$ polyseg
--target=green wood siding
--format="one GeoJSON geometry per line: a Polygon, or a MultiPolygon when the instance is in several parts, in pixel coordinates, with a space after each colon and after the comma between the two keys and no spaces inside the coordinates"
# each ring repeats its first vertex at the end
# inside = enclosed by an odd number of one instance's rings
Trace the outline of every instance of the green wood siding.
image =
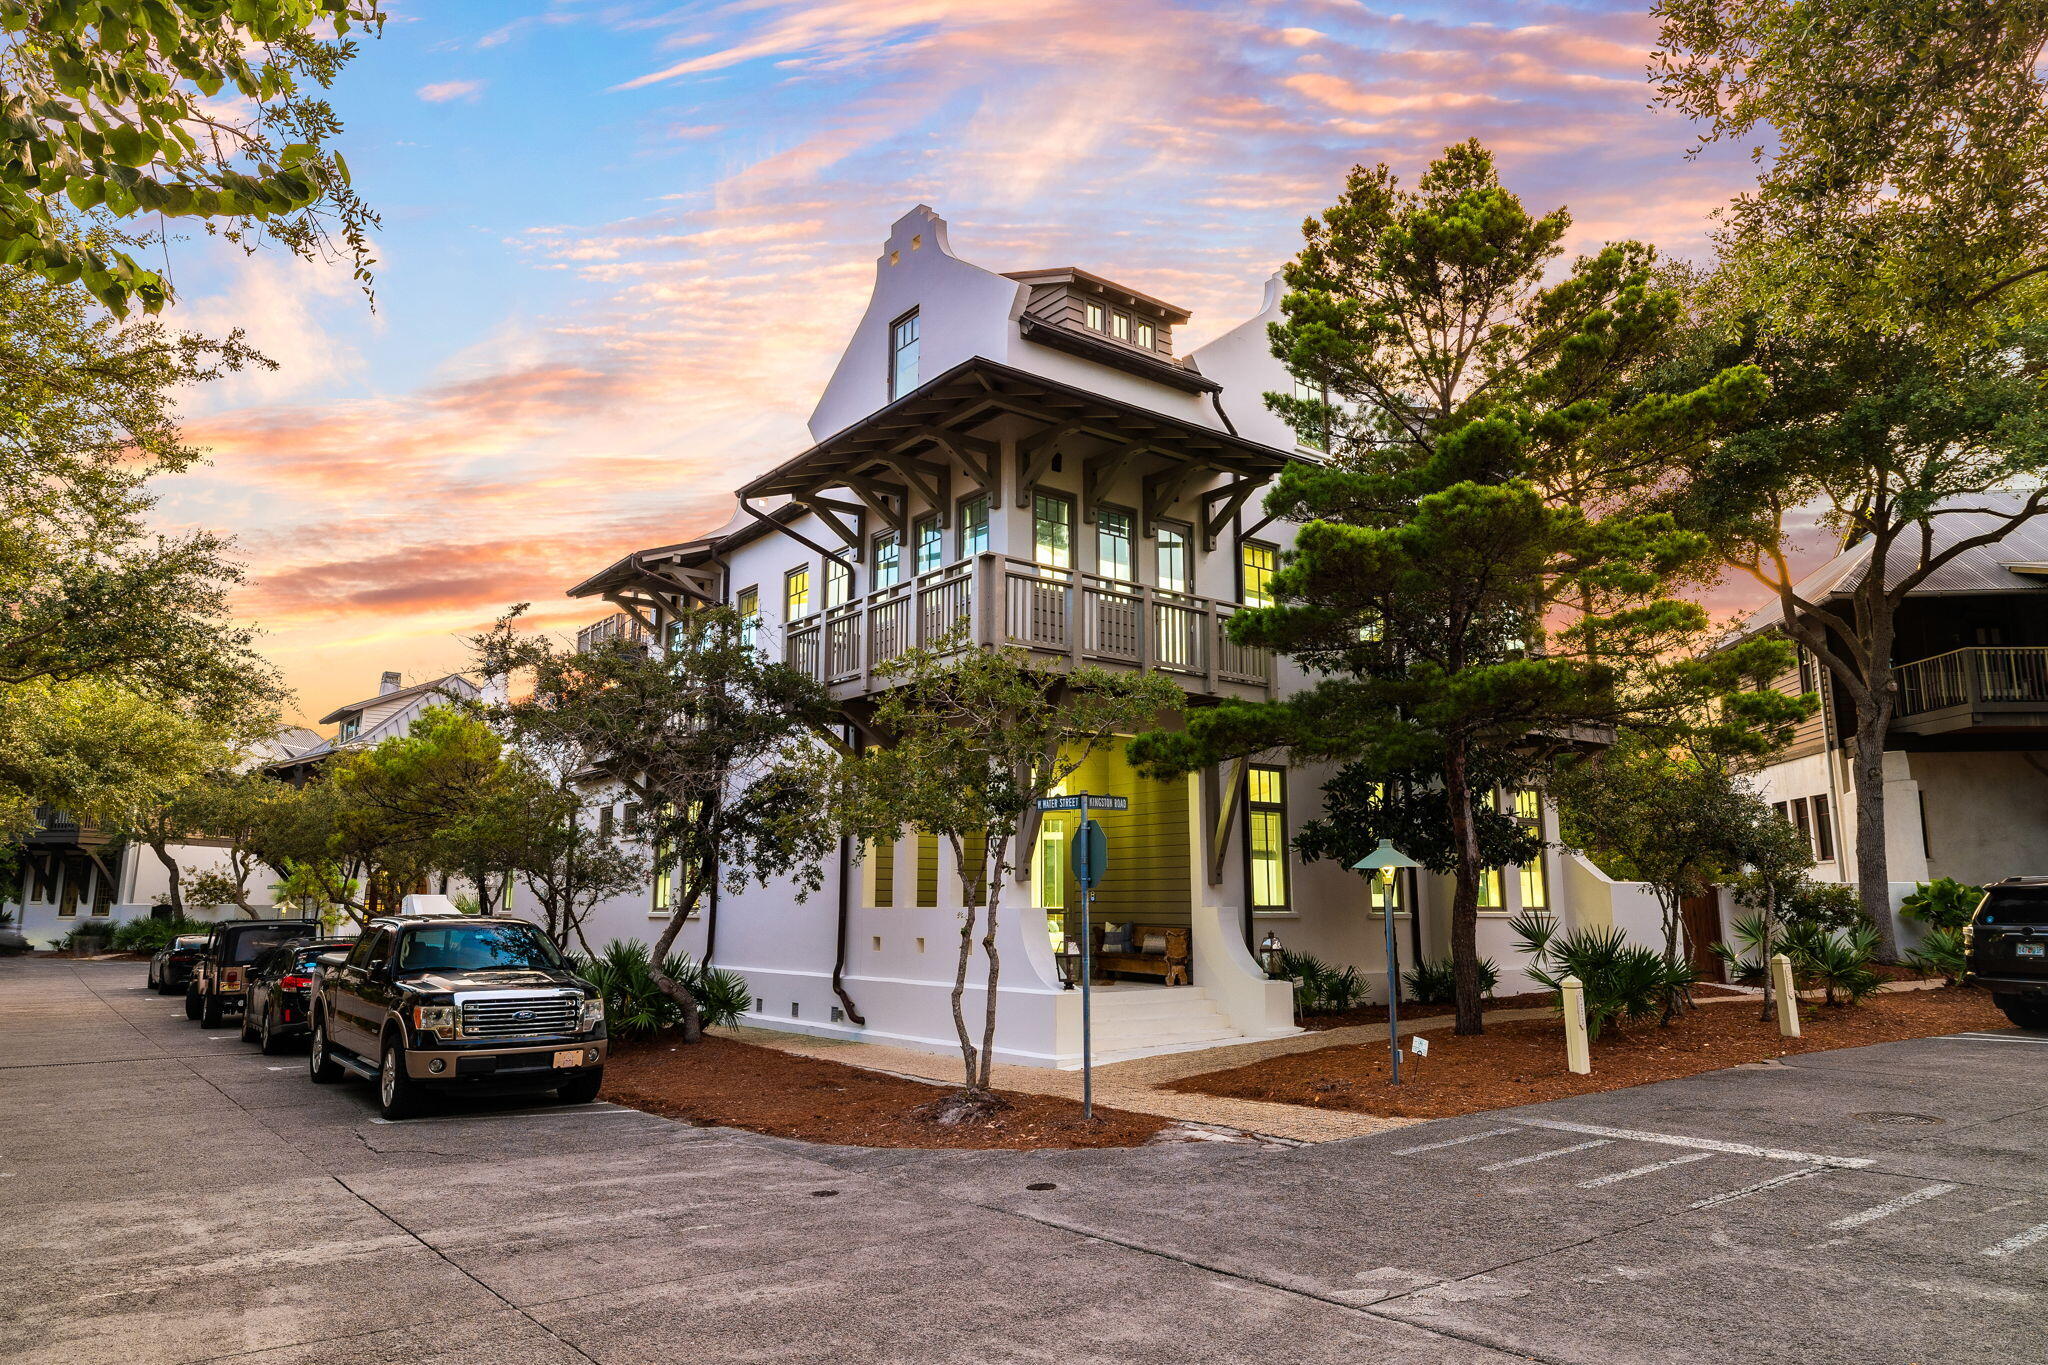
{"type": "MultiPolygon", "coordinates": [[[[1124,812],[1092,812],[1108,836],[1108,872],[1097,889],[1093,913],[1100,920],[1182,925],[1189,924],[1192,871],[1188,834],[1189,805],[1187,779],[1145,780],[1129,768],[1120,743],[1090,756],[1065,784],[1066,792],[1128,797],[1132,808],[1124,812]]],[[[1067,863],[1062,870],[1066,910],[1078,926],[1080,894],[1067,863]]],[[[1046,816],[1070,837],[1080,822],[1075,812],[1046,816]]]]}

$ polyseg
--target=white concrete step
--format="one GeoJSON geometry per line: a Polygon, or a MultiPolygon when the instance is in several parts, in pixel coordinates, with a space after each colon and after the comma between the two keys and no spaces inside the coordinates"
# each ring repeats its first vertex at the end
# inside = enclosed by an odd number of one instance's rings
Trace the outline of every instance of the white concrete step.
{"type": "Polygon", "coordinates": [[[1180,1017],[1189,1013],[1214,1008],[1214,1002],[1205,990],[1194,986],[1133,991],[1100,989],[1091,992],[1093,1013],[1100,1019],[1131,1020],[1180,1017]]]}
{"type": "Polygon", "coordinates": [[[1093,1000],[1095,1046],[1104,1054],[1136,1054],[1201,1045],[1217,1045],[1242,1037],[1206,991],[1192,987],[1147,990],[1109,990],[1098,993],[1093,1000]]]}

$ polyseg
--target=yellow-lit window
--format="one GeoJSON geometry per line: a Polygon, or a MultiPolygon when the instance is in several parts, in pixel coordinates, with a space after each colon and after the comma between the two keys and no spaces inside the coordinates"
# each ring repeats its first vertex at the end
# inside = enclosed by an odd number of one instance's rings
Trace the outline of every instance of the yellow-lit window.
{"type": "Polygon", "coordinates": [[[920,832],[916,837],[916,905],[920,908],[932,908],[938,905],[939,838],[936,834],[920,832]]]}
{"type": "Polygon", "coordinates": [[[1241,552],[1242,601],[1251,606],[1266,607],[1273,605],[1270,583],[1277,566],[1277,552],[1274,547],[1254,542],[1244,542],[1241,552]]]}
{"type": "Polygon", "coordinates": [[[750,649],[756,645],[760,613],[760,595],[757,587],[747,587],[735,595],[735,608],[741,618],[740,633],[742,643],[750,649]]]}
{"type": "Polygon", "coordinates": [[[808,566],[791,571],[786,577],[785,588],[785,620],[793,621],[810,614],[811,606],[810,571],[808,566]]]}
{"type": "Polygon", "coordinates": [[[985,882],[988,874],[986,832],[977,832],[962,838],[961,875],[965,903],[970,906],[982,906],[985,902],[985,882]]]}
{"type": "Polygon", "coordinates": [[[1036,891],[1039,908],[1056,911],[1065,909],[1066,834],[1063,820],[1049,816],[1040,826],[1035,868],[1036,891]]]}
{"type": "MultiPolygon", "coordinates": [[[[1547,882],[1543,858],[1540,850],[1531,862],[1522,865],[1519,871],[1520,902],[1522,910],[1547,910],[1547,882]]],[[[1540,839],[1542,834],[1541,798],[1539,793],[1529,790],[1515,792],[1512,801],[1513,814],[1529,832],[1540,839]]]]}
{"type": "Polygon", "coordinates": [[[1279,912],[1288,909],[1287,864],[1287,838],[1283,768],[1255,764],[1248,769],[1246,794],[1250,895],[1254,912],[1279,912]]]}
{"type": "Polygon", "coordinates": [[[1480,910],[1505,910],[1501,872],[1498,868],[1482,870],[1479,883],[1477,905],[1480,910]]]}
{"type": "Polygon", "coordinates": [[[895,844],[889,841],[874,840],[868,845],[867,856],[872,869],[873,887],[872,904],[880,909],[893,907],[894,882],[894,862],[895,844]]]}

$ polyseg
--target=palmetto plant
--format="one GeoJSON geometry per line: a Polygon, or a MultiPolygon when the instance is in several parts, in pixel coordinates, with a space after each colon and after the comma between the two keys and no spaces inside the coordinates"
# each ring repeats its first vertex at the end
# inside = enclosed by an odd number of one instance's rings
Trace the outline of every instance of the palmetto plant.
{"type": "MultiPolygon", "coordinates": [[[[1452,1003],[1455,999],[1454,965],[1451,959],[1447,957],[1433,961],[1425,961],[1405,973],[1403,978],[1412,996],[1420,1003],[1436,1005],[1452,1003]]],[[[1497,965],[1490,959],[1481,959],[1477,969],[1482,996],[1490,998],[1498,984],[1499,976],[1497,965]]]]}
{"type": "MultiPolygon", "coordinates": [[[[654,977],[648,948],[638,940],[613,940],[594,960],[571,956],[573,969],[598,988],[605,1002],[609,1030],[615,1037],[645,1037],[681,1023],[681,1012],[675,1001],[662,991],[654,977]]],[[[745,980],[735,973],[699,964],[679,953],[662,964],[668,977],[685,985],[696,999],[705,1026],[735,1023],[751,1005],[751,992],[745,980]]]]}
{"type": "Polygon", "coordinates": [[[1508,922],[1531,961],[1526,973],[1547,987],[1561,993],[1564,977],[1576,976],[1583,986],[1589,1035],[1596,1039],[1607,1024],[1618,1020],[1631,1022],[1660,1015],[1672,993],[1689,989],[1696,977],[1689,963],[1668,963],[1661,954],[1646,946],[1630,944],[1621,929],[1584,927],[1560,933],[1556,921],[1544,915],[1522,914],[1508,922]]]}
{"type": "MultiPolygon", "coordinates": [[[[1837,930],[1813,921],[1801,920],[1779,926],[1772,946],[1773,953],[1782,952],[1788,959],[1799,990],[1822,989],[1829,1005],[1858,1003],[1882,986],[1882,979],[1869,965],[1879,946],[1877,931],[1866,923],[1837,930]]],[[[1730,928],[1739,948],[1717,943],[1713,950],[1727,966],[1731,980],[1742,985],[1761,985],[1767,972],[1767,958],[1762,946],[1766,926],[1761,914],[1738,917],[1730,928]]],[[[1938,935],[1953,935],[1957,974],[1960,970],[1960,931],[1931,931],[1929,941],[1939,954],[1938,935]]],[[[1922,969],[1943,970],[1937,964],[1922,969]]]]}
{"type": "Polygon", "coordinates": [[[1906,954],[1908,963],[1927,976],[1942,976],[1947,984],[1954,985],[1962,978],[1967,968],[1967,948],[1963,929],[1938,927],[1927,931],[1919,948],[1906,954]]]}
{"type": "Polygon", "coordinates": [[[1294,982],[1295,1004],[1298,1014],[1340,1013],[1353,1007],[1364,992],[1364,984],[1354,966],[1336,968],[1309,954],[1283,950],[1284,972],[1294,982]]]}

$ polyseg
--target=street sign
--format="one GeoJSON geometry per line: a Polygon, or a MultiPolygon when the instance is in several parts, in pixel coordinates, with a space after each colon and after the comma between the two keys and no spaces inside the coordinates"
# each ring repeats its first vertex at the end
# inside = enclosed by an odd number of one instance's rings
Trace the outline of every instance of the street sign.
{"type": "Polygon", "coordinates": [[[1084,821],[1073,843],[1071,858],[1073,871],[1078,885],[1085,890],[1091,890],[1099,884],[1106,871],[1108,852],[1106,833],[1100,823],[1092,819],[1084,821]]]}
{"type": "MultiPolygon", "coordinates": [[[[1079,795],[1039,797],[1035,804],[1038,811],[1076,811],[1082,808],[1083,797],[1079,795]]],[[[1089,810],[1127,811],[1130,807],[1128,798],[1112,796],[1092,796],[1085,797],[1089,810]]]]}

